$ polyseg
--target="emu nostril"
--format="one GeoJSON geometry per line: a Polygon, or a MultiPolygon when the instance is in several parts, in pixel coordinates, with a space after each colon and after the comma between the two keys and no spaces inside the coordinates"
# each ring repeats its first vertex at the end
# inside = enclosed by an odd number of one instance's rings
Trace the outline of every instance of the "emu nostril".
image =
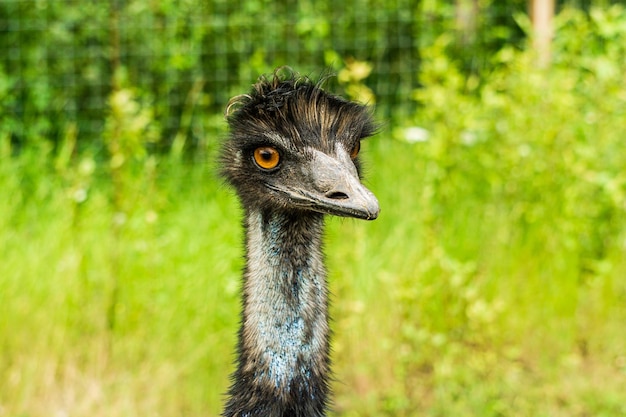
{"type": "Polygon", "coordinates": [[[326,194],[326,196],[327,198],[340,200],[349,198],[348,195],[342,192],[338,191],[333,191],[326,194]]]}

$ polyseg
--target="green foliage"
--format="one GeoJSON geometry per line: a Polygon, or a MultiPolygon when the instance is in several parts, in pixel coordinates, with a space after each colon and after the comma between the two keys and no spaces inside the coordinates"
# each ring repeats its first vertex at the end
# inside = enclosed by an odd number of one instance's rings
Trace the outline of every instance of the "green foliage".
{"type": "MultiPolygon", "coordinates": [[[[189,0],[181,1],[160,0],[98,1],[89,4],[43,0],[22,0],[0,2],[1,49],[0,93],[11,98],[2,102],[3,129],[9,130],[13,142],[28,147],[33,141],[48,141],[58,147],[68,129],[75,129],[78,149],[98,147],[102,151],[107,104],[115,85],[116,72],[123,67],[127,73],[127,87],[132,88],[138,101],[150,105],[155,120],[160,122],[158,141],[151,150],[167,151],[175,142],[187,152],[203,152],[212,145],[213,123],[205,115],[221,113],[230,98],[248,89],[261,73],[270,73],[278,66],[289,65],[304,74],[316,76],[328,69],[339,72],[353,62],[368,62],[372,67],[371,74],[359,87],[360,91],[374,91],[380,115],[391,120],[404,120],[414,107],[406,98],[406,92],[416,87],[422,47],[429,45],[442,33],[454,29],[455,2],[403,0],[399,2],[376,0],[356,0],[346,9],[330,1],[277,1],[247,0],[238,2],[189,0]]],[[[473,31],[475,38],[465,42],[461,33],[455,53],[466,69],[478,73],[484,68],[486,59],[506,41],[517,42],[521,36],[507,8],[496,6],[494,1],[480,1],[479,19],[473,31]]],[[[510,4],[518,10],[524,8],[524,1],[510,0],[510,4]]],[[[336,88],[355,88],[354,84],[342,84],[336,88]]]]}
{"type": "MultiPolygon", "coordinates": [[[[410,352],[401,368],[406,375],[417,375],[432,383],[435,416],[441,404],[457,403],[472,411],[472,401],[479,400],[475,415],[539,414],[530,399],[524,411],[511,407],[507,386],[470,390],[477,398],[467,398],[470,383],[490,377],[515,385],[508,373],[546,376],[543,366],[561,376],[624,347],[614,333],[617,323],[626,320],[624,305],[626,289],[621,281],[624,271],[623,254],[626,247],[626,179],[623,168],[626,164],[620,133],[626,122],[626,79],[623,72],[613,70],[614,64],[625,61],[626,11],[619,6],[607,10],[593,9],[589,18],[579,11],[567,10],[559,17],[559,30],[552,69],[538,70],[533,52],[504,48],[494,59],[494,68],[482,81],[463,75],[446,55],[451,37],[444,36],[423,52],[424,60],[421,76],[423,87],[414,93],[422,107],[415,122],[432,133],[413,144],[416,163],[421,169],[418,185],[424,244],[413,271],[402,284],[398,305],[406,305],[401,333],[410,352]],[[451,392],[436,392],[441,383],[451,392]],[[486,400],[496,401],[492,410],[486,400]]],[[[569,397],[548,415],[569,415],[573,407],[590,407],[614,416],[624,411],[608,394],[596,403],[584,401],[573,406],[569,397]]],[[[414,415],[424,390],[396,389],[392,397],[414,399],[393,402],[391,415],[414,415]]],[[[410,129],[396,129],[398,138],[410,137],[410,129]]],[[[441,415],[455,414],[444,406],[441,415]]],[[[538,394],[529,391],[527,400],[538,394]]]]}
{"type": "MultiPolygon", "coordinates": [[[[536,69],[534,53],[506,46],[493,56],[488,72],[475,76],[454,56],[455,35],[434,36],[422,51],[421,88],[412,92],[418,112],[405,105],[401,111],[412,116],[379,136],[363,143],[363,153],[371,168],[366,181],[381,201],[382,215],[373,223],[329,218],[326,248],[333,301],[333,354],[337,416],[624,416],[626,289],[626,182],[622,132],[626,122],[626,79],[618,64],[626,61],[626,11],[619,6],[584,13],[568,8],[558,17],[552,68],[536,69]]],[[[339,87],[354,98],[375,94],[380,106],[378,66],[385,59],[359,51],[349,60],[349,38],[334,44],[337,29],[318,13],[340,14],[329,4],[298,3],[294,26],[270,25],[266,33],[240,35],[236,30],[272,17],[280,5],[216,2],[197,7],[196,2],[134,2],[81,5],[94,19],[138,22],[136,29],[120,24],[120,60],[110,84],[87,84],[101,93],[98,121],[87,118],[71,99],[75,85],[68,81],[68,93],[33,69],[37,39],[62,55],[74,41],[87,45],[80,77],[95,81],[98,71],[109,71],[109,56],[89,46],[112,41],[59,3],[33,2],[31,11],[21,1],[2,4],[0,12],[18,11],[35,27],[43,22],[34,11],[43,12],[55,25],[50,37],[25,40],[34,49],[8,64],[29,66],[21,80],[10,66],[0,69],[0,111],[8,116],[0,128],[0,239],[0,416],[36,416],[218,415],[232,366],[242,261],[241,225],[234,196],[226,191],[207,159],[182,157],[185,149],[223,134],[223,117],[210,106],[235,93],[230,64],[237,63],[236,77],[252,78],[280,63],[302,43],[323,43],[321,56],[299,57],[314,68],[319,60],[340,67],[339,87]],[[302,35],[286,49],[276,49],[283,31],[302,35]],[[160,54],[163,62],[139,54],[131,39],[160,54]],[[175,42],[161,42],[139,27],[157,27],[175,42]],[[151,152],[167,136],[172,152],[159,155],[151,152]],[[89,146],[80,140],[93,121],[95,141],[89,146]],[[267,43],[251,48],[246,36],[267,36],[267,43]],[[220,75],[220,89],[205,76],[208,68],[220,75]],[[233,47],[251,55],[242,61],[227,53],[233,47]],[[45,138],[52,128],[59,135],[54,145],[45,138]],[[213,48],[221,55],[212,63],[206,50],[213,48]],[[212,20],[210,37],[199,21],[212,20]],[[177,110],[167,101],[175,99],[185,103],[177,110]],[[10,112],[23,105],[22,119],[10,112]],[[57,120],[39,116],[57,113],[57,120]]],[[[360,9],[346,29],[370,47],[380,34],[358,25],[370,12],[360,9]]],[[[216,148],[208,143],[206,158],[213,161],[216,148]]],[[[392,68],[403,55],[387,56],[392,68]]],[[[412,17],[402,17],[396,36],[412,17]]],[[[71,65],[54,60],[46,63],[49,67],[71,65]]]]}

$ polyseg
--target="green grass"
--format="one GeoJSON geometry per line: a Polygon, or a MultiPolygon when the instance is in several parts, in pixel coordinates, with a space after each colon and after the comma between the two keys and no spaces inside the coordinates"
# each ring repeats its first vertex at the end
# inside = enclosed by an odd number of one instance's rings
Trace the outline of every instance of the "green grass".
{"type": "MultiPolygon", "coordinates": [[[[507,210],[499,211],[497,203],[455,200],[445,209],[446,217],[433,219],[432,207],[426,207],[426,163],[420,147],[378,136],[365,146],[371,172],[367,183],[379,197],[383,212],[376,222],[329,219],[327,253],[333,298],[336,411],[337,416],[397,416],[430,415],[523,416],[624,415],[626,372],[626,344],[621,330],[626,319],[624,271],[626,266],[618,251],[606,257],[602,271],[582,279],[576,255],[544,242],[541,221],[521,237],[507,210]]],[[[239,306],[238,295],[241,255],[240,213],[233,195],[216,179],[208,165],[162,161],[157,179],[135,178],[145,191],[140,198],[129,196],[131,210],[123,216],[113,211],[108,180],[99,171],[92,174],[83,203],[75,202],[76,174],[62,176],[46,163],[49,158],[36,153],[17,158],[3,158],[1,184],[10,199],[2,199],[0,290],[3,314],[0,320],[0,410],[4,416],[218,415],[232,365],[239,306]]]]}

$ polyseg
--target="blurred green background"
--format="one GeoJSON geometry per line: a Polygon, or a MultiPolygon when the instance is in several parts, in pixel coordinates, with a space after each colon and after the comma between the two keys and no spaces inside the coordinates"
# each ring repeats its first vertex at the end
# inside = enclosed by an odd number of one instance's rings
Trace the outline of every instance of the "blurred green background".
{"type": "Polygon", "coordinates": [[[527,1],[461,0],[258,1],[143,0],[78,2],[44,0],[0,0],[0,416],[218,416],[233,366],[242,261],[241,213],[235,197],[216,176],[215,155],[226,132],[222,113],[229,97],[246,92],[258,76],[284,64],[315,78],[329,69],[337,73],[327,89],[373,105],[382,133],[364,143],[368,187],[378,196],[383,212],[375,223],[329,218],[326,249],[333,303],[334,416],[625,416],[626,408],[626,7],[617,1],[557,1],[549,65],[539,57],[527,1]]]}

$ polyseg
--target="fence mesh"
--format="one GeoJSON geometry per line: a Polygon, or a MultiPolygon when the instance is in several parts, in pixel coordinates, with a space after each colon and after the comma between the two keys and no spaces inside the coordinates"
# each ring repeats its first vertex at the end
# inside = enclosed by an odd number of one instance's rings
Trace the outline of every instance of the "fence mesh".
{"type": "MultiPolygon", "coordinates": [[[[363,82],[376,96],[378,116],[384,120],[402,120],[416,110],[410,94],[419,84],[420,49],[432,43],[440,34],[456,30],[455,52],[465,70],[478,72],[494,51],[506,42],[519,42],[523,37],[512,16],[526,9],[526,0],[493,1],[391,0],[306,1],[220,0],[115,0],[111,1],[1,0],[0,5],[0,109],[3,119],[0,132],[21,145],[43,138],[56,144],[72,125],[78,133],[79,143],[85,146],[100,146],[109,108],[108,101],[117,82],[131,90],[142,106],[149,107],[159,129],[161,148],[167,149],[176,135],[182,132],[191,146],[201,145],[231,96],[245,92],[261,73],[270,73],[277,66],[288,65],[300,72],[315,77],[327,69],[338,70],[352,60],[370,63],[373,71],[363,82]],[[459,34],[458,25],[467,22],[466,32],[459,34]]],[[[341,93],[342,85],[333,85],[334,89],[341,93]]]]}

